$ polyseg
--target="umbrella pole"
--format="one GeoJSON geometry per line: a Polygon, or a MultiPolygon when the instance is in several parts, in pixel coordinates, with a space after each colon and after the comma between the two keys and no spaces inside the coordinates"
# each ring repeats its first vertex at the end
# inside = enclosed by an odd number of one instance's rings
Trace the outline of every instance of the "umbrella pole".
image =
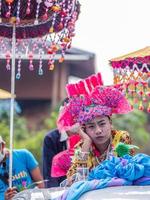
{"type": "Polygon", "coordinates": [[[13,154],[12,156],[13,150],[13,141],[14,125],[14,106],[15,90],[15,56],[16,40],[16,26],[14,22],[13,26],[12,43],[12,54],[11,52],[12,57],[11,74],[11,96],[10,113],[10,148],[9,165],[9,187],[12,187],[12,174],[13,158],[13,154]]]}

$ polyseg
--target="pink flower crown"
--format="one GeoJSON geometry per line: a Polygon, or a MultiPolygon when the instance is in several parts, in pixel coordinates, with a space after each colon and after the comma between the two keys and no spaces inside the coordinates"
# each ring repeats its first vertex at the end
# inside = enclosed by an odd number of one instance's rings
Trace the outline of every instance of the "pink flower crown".
{"type": "Polygon", "coordinates": [[[67,103],[59,114],[58,120],[57,123],[58,128],[60,131],[65,130],[71,130],[77,123],[82,124],[86,123],[91,120],[98,116],[103,116],[101,115],[110,116],[113,114],[124,114],[129,112],[132,110],[127,100],[121,92],[117,89],[112,86],[105,86],[101,85],[103,84],[100,73],[96,74],[98,75],[93,75],[86,79],[75,84],[70,84],[66,86],[68,96],[70,97],[68,103],[67,103]]]}

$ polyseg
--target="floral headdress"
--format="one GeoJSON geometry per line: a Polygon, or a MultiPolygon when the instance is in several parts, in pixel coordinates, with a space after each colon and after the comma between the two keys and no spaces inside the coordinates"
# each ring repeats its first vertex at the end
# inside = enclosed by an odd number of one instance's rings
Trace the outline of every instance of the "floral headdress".
{"type": "Polygon", "coordinates": [[[103,83],[100,72],[98,74],[90,76],[90,77],[75,84],[69,84],[66,86],[67,94],[69,98],[69,99],[68,103],[64,106],[63,110],[59,113],[57,124],[59,130],[70,130],[77,124],[83,124],[95,118],[95,117],[104,115],[106,116],[110,116],[113,114],[123,114],[127,113],[131,111],[131,107],[128,102],[127,100],[121,92],[117,89],[112,86],[103,86],[103,83]]]}

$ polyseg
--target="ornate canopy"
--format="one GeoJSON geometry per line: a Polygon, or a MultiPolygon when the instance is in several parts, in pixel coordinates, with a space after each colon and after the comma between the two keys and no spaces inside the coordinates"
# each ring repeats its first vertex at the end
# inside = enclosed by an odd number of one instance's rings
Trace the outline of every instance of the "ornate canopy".
{"type": "Polygon", "coordinates": [[[113,68],[114,74],[114,83],[116,86],[121,88],[126,94],[128,96],[132,99],[132,105],[136,105],[137,104],[139,109],[143,111],[146,107],[148,112],[150,112],[150,88],[148,84],[150,77],[150,47],[146,47],[137,51],[129,53],[129,54],[114,58],[110,60],[110,63],[113,68]]]}

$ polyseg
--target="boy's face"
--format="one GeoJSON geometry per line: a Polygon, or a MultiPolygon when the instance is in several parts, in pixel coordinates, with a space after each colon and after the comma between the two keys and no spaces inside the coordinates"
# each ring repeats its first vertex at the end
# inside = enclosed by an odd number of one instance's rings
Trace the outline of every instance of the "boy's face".
{"type": "Polygon", "coordinates": [[[112,127],[111,120],[106,116],[99,116],[85,124],[85,131],[87,134],[92,140],[95,144],[103,144],[111,137],[111,133],[112,127]]]}

